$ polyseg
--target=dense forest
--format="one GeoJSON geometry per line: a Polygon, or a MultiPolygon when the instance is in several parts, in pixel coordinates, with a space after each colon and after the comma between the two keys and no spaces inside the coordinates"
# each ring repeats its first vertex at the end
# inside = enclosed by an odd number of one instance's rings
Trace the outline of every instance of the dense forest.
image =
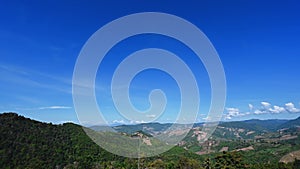
{"type": "MultiPolygon", "coordinates": [[[[69,123],[58,125],[54,125],[50,123],[44,123],[36,121],[20,116],[15,113],[2,113],[0,116],[0,168],[76,168],[122,169],[139,168],[147,168],[190,169],[207,169],[212,168],[216,169],[253,168],[287,169],[300,168],[300,161],[296,159],[292,162],[286,163],[275,161],[261,160],[267,158],[268,153],[272,154],[273,152],[267,152],[261,153],[261,151],[254,150],[245,152],[241,151],[224,151],[201,155],[197,154],[182,147],[176,146],[170,150],[158,156],[147,158],[137,159],[121,157],[110,153],[106,151],[93,142],[85,133],[81,126],[75,124],[69,123]]],[[[235,142],[229,141],[222,143],[235,144],[246,141],[239,140],[235,142]]],[[[299,146],[299,139],[297,138],[292,144],[299,146]]],[[[298,124],[296,120],[291,123],[286,125],[298,124]]],[[[267,149],[267,147],[262,147],[260,150],[267,149]]],[[[265,146],[268,144],[260,144],[265,146]]],[[[298,135],[297,131],[295,134],[298,135]]]]}

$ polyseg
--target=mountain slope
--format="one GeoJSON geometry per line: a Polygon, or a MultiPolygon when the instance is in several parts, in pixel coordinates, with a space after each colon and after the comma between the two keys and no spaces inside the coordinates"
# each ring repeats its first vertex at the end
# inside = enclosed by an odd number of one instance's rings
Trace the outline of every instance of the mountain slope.
{"type": "Polygon", "coordinates": [[[277,129],[290,128],[300,127],[300,117],[296,118],[298,119],[290,120],[288,121],[277,127],[279,128],[277,129]]]}
{"type": "Polygon", "coordinates": [[[260,126],[260,128],[261,128],[268,131],[276,131],[280,125],[281,125],[289,121],[287,120],[273,119],[267,120],[251,119],[253,120],[248,120],[244,121],[245,123],[255,126],[260,126]]]}
{"type": "MultiPolygon", "coordinates": [[[[260,133],[264,131],[268,132],[272,131],[272,132],[277,130],[281,128],[284,124],[288,125],[290,121],[288,120],[284,120],[274,119],[268,120],[250,119],[252,120],[238,121],[224,122],[220,122],[219,126],[221,127],[245,129],[249,131],[254,131],[258,133],[260,133]]],[[[112,128],[117,131],[125,133],[132,134],[138,131],[143,131],[149,133],[147,134],[155,135],[165,131],[167,129],[174,124],[168,123],[145,123],[143,124],[127,125],[123,125],[113,126],[112,128]]],[[[108,131],[112,129],[110,127],[100,126],[92,126],[91,129],[98,131],[108,131]]],[[[204,123],[197,123],[193,125],[195,126],[193,127],[202,127],[204,123]]],[[[296,121],[292,123],[299,124],[300,126],[300,123],[296,121]]],[[[299,120],[300,122],[300,117],[299,120]]]]}
{"type": "Polygon", "coordinates": [[[268,120],[251,119],[251,120],[240,121],[226,122],[220,123],[219,127],[220,126],[234,128],[248,129],[249,130],[262,132],[263,131],[276,131],[280,125],[284,124],[285,123],[289,121],[287,120],[280,120],[276,119],[268,120]]]}
{"type": "MultiPolygon", "coordinates": [[[[132,159],[114,155],[104,150],[97,145],[86,135],[81,126],[70,123],[59,125],[53,125],[32,120],[18,115],[14,113],[2,113],[0,117],[0,168],[95,168],[137,168],[137,159],[132,159]]],[[[219,168],[233,161],[240,163],[243,168],[286,168],[297,163],[279,164],[280,158],[289,153],[300,149],[300,135],[298,130],[291,132],[287,130],[272,132],[262,132],[258,138],[244,140],[242,134],[248,132],[252,129],[267,128],[259,126],[260,121],[254,126],[255,120],[250,121],[223,123],[226,127],[219,126],[216,131],[236,133],[242,138],[237,140],[236,134],[228,139],[224,137],[220,139],[215,135],[202,145],[196,140],[204,134],[200,127],[194,127],[182,142],[180,146],[176,146],[170,150],[154,157],[140,159],[140,168],[219,168]],[[252,147],[252,150],[245,150],[245,147],[252,147]],[[244,127],[248,128],[243,131],[238,127],[244,127]],[[218,152],[221,150],[226,152],[218,152]],[[235,152],[240,150],[242,152],[235,152]]],[[[156,123],[152,124],[142,124],[134,126],[121,126],[120,131],[131,131],[138,130],[131,135],[138,138],[142,133],[142,137],[152,137],[145,131],[160,132],[161,124],[156,123]]],[[[284,123],[287,124],[298,125],[298,119],[284,123]]],[[[233,163],[231,169],[237,164],[233,163]]],[[[108,134],[110,133],[100,132],[102,134],[108,134]]],[[[164,127],[170,124],[165,124],[164,127]]]]}
{"type": "MultiPolygon", "coordinates": [[[[121,169],[126,168],[137,168],[137,159],[132,159],[114,155],[106,151],[93,142],[86,134],[81,126],[70,123],[66,123],[61,125],[53,125],[32,120],[18,115],[14,113],[4,113],[0,115],[0,168],[85,168],[117,168],[121,169]]],[[[199,162],[194,162],[203,158],[180,147],[175,147],[157,157],[153,157],[146,159],[140,159],[143,161],[143,165],[152,166],[161,165],[163,160],[163,166],[174,166],[170,168],[183,166],[186,163],[199,165],[199,162]],[[176,160],[185,157],[190,157],[185,162],[181,164],[176,160]]]]}
{"type": "Polygon", "coordinates": [[[13,113],[0,114],[0,131],[1,135],[0,140],[0,154],[1,158],[0,163],[0,168],[6,167],[11,168],[56,168],[61,168],[70,164],[78,163],[79,166],[84,166],[88,167],[94,165],[95,158],[99,161],[121,159],[103,150],[93,142],[86,136],[81,126],[69,123],[61,125],[53,125],[28,119],[13,113]]]}

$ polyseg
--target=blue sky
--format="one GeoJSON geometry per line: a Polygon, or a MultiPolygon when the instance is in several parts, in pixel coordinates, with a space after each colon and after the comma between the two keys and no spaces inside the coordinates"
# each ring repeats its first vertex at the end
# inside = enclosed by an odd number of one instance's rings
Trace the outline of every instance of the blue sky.
{"type": "MultiPolygon", "coordinates": [[[[68,121],[78,122],[72,100],[72,76],[75,63],[81,49],[90,36],[101,27],[113,20],[126,15],[139,12],[163,12],[179,16],[193,23],[203,31],[215,47],[223,64],[226,75],[227,85],[227,97],[223,120],[239,120],[255,118],[265,119],[280,118],[290,119],[300,116],[300,81],[299,77],[300,49],[300,3],[296,1],[229,1],[184,1],[180,2],[151,0],[152,1],[63,1],[29,1],[1,2],[0,9],[0,90],[0,112],[14,111],[27,117],[48,122],[57,123],[68,121]]],[[[204,67],[189,48],[175,40],[167,37],[156,35],[140,35],[126,39],[115,46],[106,56],[98,71],[96,82],[96,97],[105,101],[98,103],[104,111],[106,117],[109,122],[129,122],[119,116],[113,106],[108,88],[114,68],[128,55],[133,52],[144,48],[155,47],[168,50],[180,56],[190,67],[197,79],[200,92],[200,112],[197,121],[203,121],[210,105],[210,83],[204,67]]],[[[149,91],[155,88],[160,88],[165,91],[168,101],[166,113],[158,121],[165,122],[173,121],[174,115],[179,107],[180,95],[175,81],[168,75],[156,70],[151,70],[140,73],[133,81],[130,91],[134,105],[142,111],[149,107],[148,97],[149,91]]]]}

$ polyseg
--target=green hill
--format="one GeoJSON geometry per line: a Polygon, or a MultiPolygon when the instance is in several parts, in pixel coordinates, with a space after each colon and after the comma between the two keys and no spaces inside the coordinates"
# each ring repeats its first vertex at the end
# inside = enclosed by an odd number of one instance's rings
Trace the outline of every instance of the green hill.
{"type": "Polygon", "coordinates": [[[278,127],[279,129],[288,128],[299,128],[300,126],[300,117],[296,118],[298,119],[290,120],[284,123],[278,127]]]}
{"type": "MultiPolygon", "coordinates": [[[[110,153],[106,151],[93,142],[86,134],[81,126],[75,124],[69,123],[58,125],[54,125],[50,123],[43,123],[20,116],[14,113],[4,113],[0,115],[0,168],[53,168],[62,169],[74,168],[133,169],[138,168],[138,160],[141,168],[155,169],[155,168],[178,169],[183,169],[224,168],[264,168],[268,169],[285,168],[292,168],[298,165],[298,161],[285,164],[278,162],[282,157],[289,153],[300,149],[300,141],[298,130],[291,133],[287,130],[280,132],[266,132],[257,136],[264,137],[259,140],[228,139],[215,140],[211,138],[201,146],[197,142],[197,136],[201,128],[197,127],[192,130],[183,141],[187,142],[181,146],[176,146],[164,153],[154,157],[138,159],[121,157],[110,153]],[[228,147],[228,152],[219,152],[223,147],[228,147]],[[200,155],[195,151],[209,152],[211,153],[200,155]],[[247,151],[245,147],[253,147],[247,151]]],[[[156,132],[160,132],[161,126],[165,127],[171,124],[160,125],[158,122],[153,124],[143,124],[132,126],[120,126],[120,131],[127,131],[136,132],[131,135],[132,137],[153,138],[147,131],[156,132]]],[[[254,130],[267,129],[261,125],[259,120],[254,126],[255,120],[250,121],[222,123],[220,128],[216,130],[225,131],[224,126],[231,128],[237,128],[232,132],[237,132],[240,127],[246,127],[250,130],[254,130]]],[[[298,124],[298,119],[283,124],[293,126],[298,124]]],[[[100,132],[103,137],[106,134],[120,134],[120,133],[104,132],[100,132]]],[[[110,140],[113,142],[118,142],[118,140],[110,140]]]]}
{"type": "MultiPolygon", "coordinates": [[[[67,123],[60,125],[55,125],[47,123],[43,123],[20,116],[14,113],[4,113],[0,115],[0,168],[66,168],[127,168],[137,168],[137,159],[132,159],[114,155],[106,151],[93,142],[86,134],[81,126],[71,123],[67,123]]],[[[143,161],[143,165],[152,166],[159,165],[159,161],[155,159],[159,159],[164,162],[163,166],[171,166],[171,168],[182,165],[176,159],[187,157],[199,160],[200,157],[179,147],[174,147],[173,149],[157,157],[149,158],[147,160],[141,159],[143,161]]]]}
{"type": "Polygon", "coordinates": [[[276,131],[279,127],[281,125],[289,121],[287,120],[280,120],[276,119],[270,120],[266,120],[252,119],[250,120],[240,121],[228,122],[224,122],[219,125],[220,126],[232,128],[238,128],[245,129],[258,132],[267,131],[276,131]]]}
{"type": "Polygon", "coordinates": [[[9,168],[61,168],[70,164],[75,164],[81,166],[92,166],[97,159],[97,161],[118,160],[123,160],[123,159],[107,152],[102,149],[89,139],[85,134],[81,126],[69,123],[66,123],[62,125],[54,125],[40,122],[28,119],[13,113],[0,114],[0,131],[1,135],[0,140],[0,154],[1,158],[0,163],[0,168],[6,167],[9,168]]]}

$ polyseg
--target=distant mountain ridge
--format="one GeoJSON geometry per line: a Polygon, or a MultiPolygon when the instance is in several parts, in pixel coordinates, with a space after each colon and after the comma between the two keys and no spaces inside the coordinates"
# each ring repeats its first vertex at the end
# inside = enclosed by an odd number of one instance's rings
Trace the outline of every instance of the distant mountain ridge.
{"type": "Polygon", "coordinates": [[[289,120],[271,119],[267,120],[251,119],[249,120],[242,121],[224,122],[220,123],[219,126],[236,128],[240,128],[252,130],[257,131],[275,131],[281,128],[280,126],[285,123],[289,121],[289,120]]]}
{"type": "MultiPolygon", "coordinates": [[[[285,126],[298,124],[300,127],[300,117],[298,118],[293,120],[277,119],[259,120],[261,119],[253,119],[241,121],[220,122],[218,126],[224,127],[245,129],[258,132],[267,131],[275,131],[284,128],[285,126]]],[[[123,132],[126,133],[131,134],[137,131],[145,131],[150,133],[148,134],[152,134],[159,133],[167,129],[174,124],[170,123],[162,123],[154,122],[152,123],[147,123],[137,124],[127,125],[123,124],[110,127],[104,126],[91,126],[90,128],[94,130],[99,131],[109,130],[113,129],[119,132],[123,132]]],[[[197,127],[201,127],[206,123],[200,122],[202,123],[196,123],[192,126],[197,127]]]]}
{"type": "Polygon", "coordinates": [[[287,128],[291,128],[300,127],[300,117],[297,118],[292,120],[290,120],[284,123],[279,126],[280,129],[287,128]]]}

